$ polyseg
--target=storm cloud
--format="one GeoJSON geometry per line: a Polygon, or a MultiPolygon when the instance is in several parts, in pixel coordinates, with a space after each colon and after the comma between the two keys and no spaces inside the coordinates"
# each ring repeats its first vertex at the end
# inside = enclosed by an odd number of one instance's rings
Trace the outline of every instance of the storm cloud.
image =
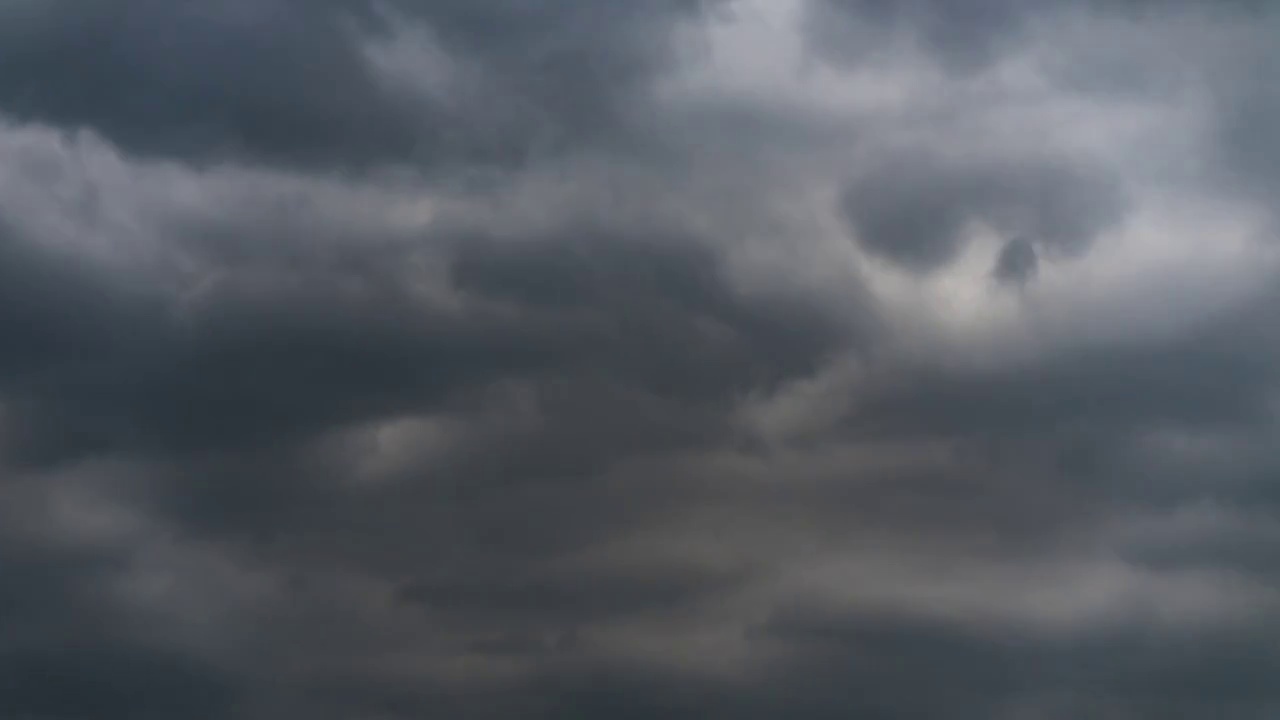
{"type": "Polygon", "coordinates": [[[761,0],[661,1],[291,0],[10,1],[0,19],[0,719],[779,718],[1022,720],[1274,717],[1280,709],[1280,471],[1277,187],[1276,10],[1265,3],[761,0]]]}

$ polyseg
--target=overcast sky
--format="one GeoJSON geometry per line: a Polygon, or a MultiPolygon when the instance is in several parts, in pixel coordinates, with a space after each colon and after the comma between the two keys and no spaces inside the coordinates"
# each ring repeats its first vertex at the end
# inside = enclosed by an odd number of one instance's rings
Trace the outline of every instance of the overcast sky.
{"type": "Polygon", "coordinates": [[[445,719],[1274,720],[1280,710],[1280,3],[1224,0],[0,0],[0,720],[376,720],[445,719]]]}

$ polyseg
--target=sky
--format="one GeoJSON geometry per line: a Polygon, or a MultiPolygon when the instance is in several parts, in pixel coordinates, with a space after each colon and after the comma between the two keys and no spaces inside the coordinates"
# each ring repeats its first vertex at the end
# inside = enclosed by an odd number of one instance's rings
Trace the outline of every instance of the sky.
{"type": "Polygon", "coordinates": [[[1269,720],[1280,715],[1280,139],[1280,3],[1233,0],[2,0],[0,25],[0,720],[367,720],[452,719],[1269,720]]]}

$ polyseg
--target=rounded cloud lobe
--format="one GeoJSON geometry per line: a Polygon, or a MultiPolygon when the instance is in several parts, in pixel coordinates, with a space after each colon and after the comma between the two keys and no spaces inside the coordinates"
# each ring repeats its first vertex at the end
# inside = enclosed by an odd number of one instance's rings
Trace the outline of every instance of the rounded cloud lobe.
{"type": "Polygon", "coordinates": [[[915,271],[931,271],[950,263],[962,250],[966,234],[979,222],[1006,238],[1026,238],[1060,254],[1082,252],[1099,232],[1122,219],[1127,201],[1120,183],[1100,170],[1092,170],[1034,157],[959,159],[925,154],[894,154],[886,159],[869,162],[863,172],[846,185],[840,203],[855,236],[868,251],[915,271]]]}
{"type": "Polygon", "coordinates": [[[472,2],[460,0],[73,3],[56,0],[0,8],[0,552],[0,716],[51,718],[735,717],[996,719],[1273,717],[1280,704],[1272,679],[1280,669],[1276,399],[1280,339],[1271,312],[1280,293],[1270,127],[1273,10],[1197,5],[801,0],[472,2]],[[1150,36],[1179,42],[1172,59],[1150,36]]]}

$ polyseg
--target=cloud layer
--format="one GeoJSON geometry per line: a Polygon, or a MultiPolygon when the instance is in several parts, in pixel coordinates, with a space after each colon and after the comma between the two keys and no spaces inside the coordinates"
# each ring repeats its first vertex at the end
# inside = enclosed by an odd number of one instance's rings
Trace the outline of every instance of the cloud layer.
{"type": "Polygon", "coordinates": [[[0,10],[0,578],[0,718],[646,718],[1263,719],[1280,712],[1280,463],[1277,215],[1280,101],[1273,81],[1280,14],[1264,3],[760,0],[697,1],[241,0],[11,1],[0,10]]]}

